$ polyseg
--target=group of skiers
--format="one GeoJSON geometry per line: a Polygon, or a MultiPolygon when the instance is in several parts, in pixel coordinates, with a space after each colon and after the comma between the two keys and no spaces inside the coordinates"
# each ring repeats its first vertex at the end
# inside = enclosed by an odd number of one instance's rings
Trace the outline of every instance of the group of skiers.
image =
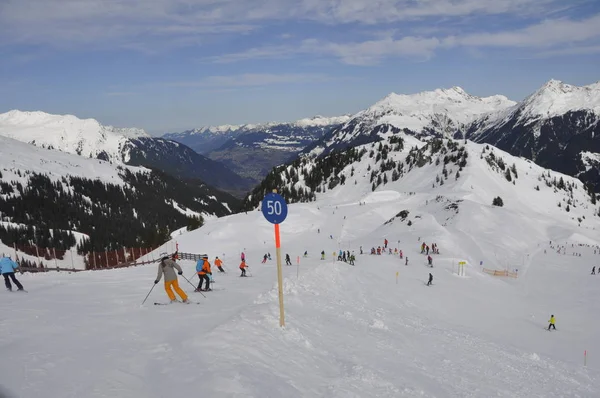
{"type": "MultiPolygon", "coordinates": [[[[157,285],[164,276],[164,288],[171,302],[177,301],[175,293],[179,295],[183,303],[188,303],[189,299],[185,292],[179,286],[177,275],[183,276],[183,272],[181,266],[176,263],[177,253],[170,256],[165,253],[161,253],[157,276],[154,282],[157,285]]],[[[209,284],[213,282],[212,277],[212,268],[207,255],[203,255],[197,262],[196,267],[196,272],[199,278],[199,283],[194,292],[203,292],[212,291],[209,284]]],[[[245,253],[241,252],[241,262],[239,267],[241,271],[241,277],[246,277],[246,269],[250,267],[246,264],[245,253]]],[[[221,273],[225,273],[222,260],[217,256],[214,261],[214,264],[221,273]]]]}

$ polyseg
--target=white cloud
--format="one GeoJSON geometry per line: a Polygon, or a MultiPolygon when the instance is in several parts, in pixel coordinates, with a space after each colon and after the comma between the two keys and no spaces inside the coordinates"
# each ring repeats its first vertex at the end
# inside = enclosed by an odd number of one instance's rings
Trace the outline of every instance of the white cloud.
{"type": "Polygon", "coordinates": [[[430,58],[440,49],[464,48],[471,54],[483,55],[482,50],[488,48],[498,48],[529,49],[534,54],[556,55],[596,53],[598,48],[597,43],[600,38],[600,14],[582,20],[560,19],[548,20],[512,31],[486,32],[449,36],[407,36],[399,38],[393,37],[394,31],[387,32],[379,31],[381,38],[355,42],[333,42],[314,39],[307,39],[295,45],[281,46],[269,46],[249,49],[241,52],[209,57],[209,61],[220,63],[236,62],[251,59],[272,59],[289,58],[300,55],[310,55],[322,57],[334,57],[347,64],[360,65],[369,65],[376,64],[386,58],[401,57],[408,57],[420,60],[430,58]]]}
{"type": "Polygon", "coordinates": [[[466,16],[508,14],[519,15],[549,12],[565,3],[558,0],[315,0],[113,0],[20,0],[16,1],[0,1],[0,44],[22,43],[64,47],[82,45],[108,45],[117,46],[133,43],[138,47],[147,47],[146,43],[158,41],[161,47],[169,44],[168,38],[179,38],[172,45],[193,43],[203,36],[243,33],[262,28],[272,22],[279,24],[284,21],[314,21],[329,25],[352,23],[365,25],[435,18],[456,18],[466,16]]]}
{"type": "Polygon", "coordinates": [[[515,47],[538,48],[548,48],[560,45],[600,38],[600,14],[578,21],[567,19],[546,20],[540,23],[521,29],[513,31],[506,31],[494,33],[480,33],[472,34],[460,37],[451,37],[446,39],[447,45],[455,45],[481,47],[515,47]]]}
{"type": "Polygon", "coordinates": [[[310,83],[334,80],[334,78],[326,75],[318,74],[296,74],[292,73],[284,74],[271,74],[267,73],[263,74],[259,73],[255,74],[249,74],[209,76],[197,81],[186,81],[165,83],[164,85],[174,87],[217,87],[221,88],[236,87],[267,86],[268,85],[298,83],[310,83]]]}

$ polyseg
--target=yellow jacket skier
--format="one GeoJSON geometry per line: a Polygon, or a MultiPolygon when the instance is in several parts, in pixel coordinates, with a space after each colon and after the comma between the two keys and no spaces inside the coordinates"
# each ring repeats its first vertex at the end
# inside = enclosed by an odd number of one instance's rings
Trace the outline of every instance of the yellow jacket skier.
{"type": "Polygon", "coordinates": [[[551,317],[549,321],[548,320],[549,324],[548,329],[549,331],[552,327],[555,331],[556,330],[555,325],[555,319],[554,315],[551,315],[551,317]]]}

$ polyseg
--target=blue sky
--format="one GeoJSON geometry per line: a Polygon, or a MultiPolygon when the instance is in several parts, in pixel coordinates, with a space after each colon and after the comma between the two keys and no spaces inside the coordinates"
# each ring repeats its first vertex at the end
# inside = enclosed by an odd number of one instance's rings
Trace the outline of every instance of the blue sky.
{"type": "Polygon", "coordinates": [[[0,0],[0,113],[13,109],[42,111],[96,118],[102,123],[125,127],[143,127],[153,135],[206,125],[288,121],[319,114],[327,116],[358,112],[391,92],[410,93],[459,85],[475,96],[502,94],[519,101],[552,77],[578,86],[600,81],[600,1],[591,0],[315,0],[0,0]]]}

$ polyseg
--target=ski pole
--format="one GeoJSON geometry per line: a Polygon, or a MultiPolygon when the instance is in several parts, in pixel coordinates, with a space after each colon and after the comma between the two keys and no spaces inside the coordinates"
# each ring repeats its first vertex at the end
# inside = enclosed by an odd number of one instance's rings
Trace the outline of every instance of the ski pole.
{"type": "Polygon", "coordinates": [[[182,274],[181,276],[193,287],[195,291],[199,292],[202,296],[206,298],[207,297],[203,294],[202,294],[200,290],[196,290],[196,287],[182,274]]]}
{"type": "Polygon", "coordinates": [[[146,301],[149,296],[156,285],[157,284],[153,284],[149,292],[145,298],[141,305],[143,305],[146,301]]]}

